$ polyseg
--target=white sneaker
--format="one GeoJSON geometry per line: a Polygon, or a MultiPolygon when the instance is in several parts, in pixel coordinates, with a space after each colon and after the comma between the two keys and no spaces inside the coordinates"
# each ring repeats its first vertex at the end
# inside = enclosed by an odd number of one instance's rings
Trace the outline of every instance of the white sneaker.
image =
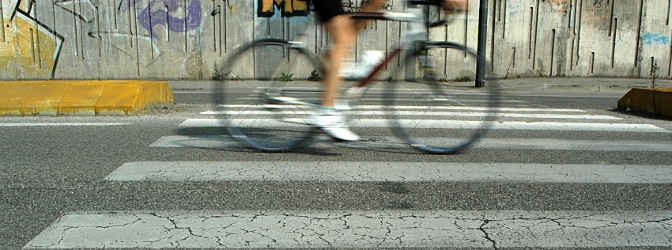
{"type": "Polygon", "coordinates": [[[346,141],[359,141],[359,136],[351,131],[348,127],[345,121],[343,114],[337,110],[318,109],[312,114],[313,124],[318,127],[322,130],[328,135],[337,140],[346,141]]]}

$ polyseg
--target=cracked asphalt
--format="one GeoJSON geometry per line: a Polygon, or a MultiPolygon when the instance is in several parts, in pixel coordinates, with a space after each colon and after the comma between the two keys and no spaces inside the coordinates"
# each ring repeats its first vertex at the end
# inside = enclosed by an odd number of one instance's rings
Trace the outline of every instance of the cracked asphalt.
{"type": "Polygon", "coordinates": [[[668,236],[672,234],[672,214],[668,211],[629,211],[607,212],[581,211],[450,211],[439,210],[433,211],[205,211],[145,212],[140,211],[106,212],[67,214],[53,224],[50,233],[33,239],[26,247],[31,248],[50,248],[50,243],[57,242],[59,247],[75,246],[85,248],[96,248],[102,245],[106,248],[175,248],[196,246],[214,248],[292,248],[299,246],[314,248],[404,248],[421,247],[432,248],[448,246],[459,248],[514,248],[522,245],[549,248],[573,246],[580,247],[618,247],[629,246],[645,242],[652,245],[671,245],[672,241],[668,236]],[[120,233],[133,236],[118,242],[114,236],[120,233]]]}

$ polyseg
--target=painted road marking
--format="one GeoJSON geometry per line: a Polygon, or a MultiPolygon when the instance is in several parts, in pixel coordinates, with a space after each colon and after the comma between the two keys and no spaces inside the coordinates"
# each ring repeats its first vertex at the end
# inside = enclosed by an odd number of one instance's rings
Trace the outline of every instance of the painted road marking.
{"type": "MultiPolygon", "coordinates": [[[[649,124],[606,123],[545,122],[505,121],[497,121],[492,123],[490,129],[499,130],[533,130],[576,131],[592,131],[615,132],[626,132],[637,133],[641,132],[656,133],[670,133],[671,131],[649,124]]],[[[457,129],[476,128],[482,125],[482,121],[448,120],[409,120],[401,119],[401,123],[411,124],[418,123],[413,127],[420,128],[451,129],[457,129]]],[[[244,120],[247,123],[251,123],[259,127],[281,127],[294,126],[298,123],[307,123],[302,119],[289,119],[282,121],[271,119],[256,119],[252,118],[244,120]]],[[[360,127],[371,128],[390,127],[390,121],[386,119],[353,119],[349,121],[350,127],[360,127]]],[[[179,125],[179,127],[219,127],[226,122],[221,119],[188,119],[179,125]]]]}
{"type": "MultiPolygon", "coordinates": [[[[491,114],[484,112],[453,112],[421,111],[412,111],[402,111],[394,112],[395,115],[402,116],[430,116],[471,117],[485,117],[492,116],[510,118],[526,118],[549,119],[565,119],[598,120],[621,120],[623,119],[607,115],[578,115],[556,114],[536,114],[532,113],[528,114],[514,113],[503,113],[491,114]]],[[[244,115],[248,116],[269,115],[288,115],[297,113],[292,111],[281,111],[257,110],[253,111],[235,111],[213,112],[205,112],[201,114],[222,115],[244,115]]],[[[381,111],[355,111],[347,114],[349,117],[368,116],[380,116],[389,115],[389,112],[381,111]]]]}
{"type": "Polygon", "coordinates": [[[44,127],[65,126],[119,126],[132,125],[132,123],[0,123],[0,127],[44,127]]]}
{"type": "Polygon", "coordinates": [[[427,182],[431,181],[440,182],[524,182],[547,183],[629,183],[668,184],[672,183],[672,167],[665,165],[611,165],[589,164],[535,164],[513,163],[447,163],[425,162],[227,162],[193,161],[178,161],[176,162],[131,162],[125,163],[106,177],[107,181],[275,181],[351,181],[374,182],[386,181],[427,182]]]}
{"type": "MultiPolygon", "coordinates": [[[[510,108],[500,107],[496,108],[484,107],[452,106],[439,106],[437,107],[431,107],[432,110],[442,110],[465,111],[485,111],[508,112],[529,112],[552,113],[556,112],[575,113],[585,113],[586,111],[579,109],[570,109],[548,108],[510,108]]],[[[358,105],[354,108],[357,110],[389,110],[390,106],[374,105],[358,105]]],[[[259,109],[262,107],[258,105],[222,105],[221,107],[228,109],[259,109]]],[[[427,110],[428,106],[395,106],[395,110],[427,110]]],[[[213,111],[204,111],[200,114],[217,114],[213,111]]]]}
{"type": "MultiPolygon", "coordinates": [[[[475,144],[474,148],[495,149],[536,150],[568,150],[591,151],[614,151],[637,152],[672,152],[672,144],[668,141],[611,140],[578,140],[535,138],[482,138],[475,144]]],[[[230,136],[222,135],[180,135],[176,136],[163,136],[151,144],[150,147],[182,147],[205,148],[232,148],[241,147],[241,144],[233,140],[230,136]]],[[[330,139],[324,140],[317,140],[308,147],[320,148],[346,147],[359,148],[403,148],[408,147],[407,143],[397,137],[380,137],[365,136],[358,142],[344,142],[336,144],[332,143],[330,139]]],[[[451,138],[435,138],[438,140],[451,140],[451,138]]]]}
{"type": "Polygon", "coordinates": [[[135,248],[149,249],[170,248],[279,248],[283,249],[308,248],[505,248],[511,247],[556,248],[672,247],[672,211],[534,211],[512,210],[462,211],[445,210],[427,211],[422,210],[352,211],[131,211],[81,212],[66,214],[58,219],[26,245],[23,249],[66,248],[70,249],[135,248]]]}

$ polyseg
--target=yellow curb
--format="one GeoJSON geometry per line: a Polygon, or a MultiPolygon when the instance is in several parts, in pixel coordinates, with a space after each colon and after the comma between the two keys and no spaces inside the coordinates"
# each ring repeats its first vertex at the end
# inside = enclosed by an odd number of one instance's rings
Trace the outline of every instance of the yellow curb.
{"type": "Polygon", "coordinates": [[[672,88],[663,88],[647,89],[635,88],[626,93],[618,102],[618,109],[625,110],[629,109],[633,111],[658,114],[668,116],[672,116],[672,88]]]}
{"type": "Polygon", "coordinates": [[[52,81],[0,81],[0,115],[85,115],[134,114],[153,104],[174,102],[173,92],[167,82],[163,81],[108,80],[98,81],[80,81],[54,80],[52,81]]]}

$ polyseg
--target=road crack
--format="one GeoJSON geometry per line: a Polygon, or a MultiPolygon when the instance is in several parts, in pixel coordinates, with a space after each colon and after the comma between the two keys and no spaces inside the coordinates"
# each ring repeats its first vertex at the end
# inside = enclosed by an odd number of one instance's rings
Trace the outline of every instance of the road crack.
{"type": "Polygon", "coordinates": [[[498,250],[497,243],[490,235],[486,229],[487,224],[489,224],[491,220],[485,219],[484,219],[482,224],[479,226],[478,230],[482,232],[484,234],[484,238],[489,241],[492,245],[493,249],[498,250]]]}

